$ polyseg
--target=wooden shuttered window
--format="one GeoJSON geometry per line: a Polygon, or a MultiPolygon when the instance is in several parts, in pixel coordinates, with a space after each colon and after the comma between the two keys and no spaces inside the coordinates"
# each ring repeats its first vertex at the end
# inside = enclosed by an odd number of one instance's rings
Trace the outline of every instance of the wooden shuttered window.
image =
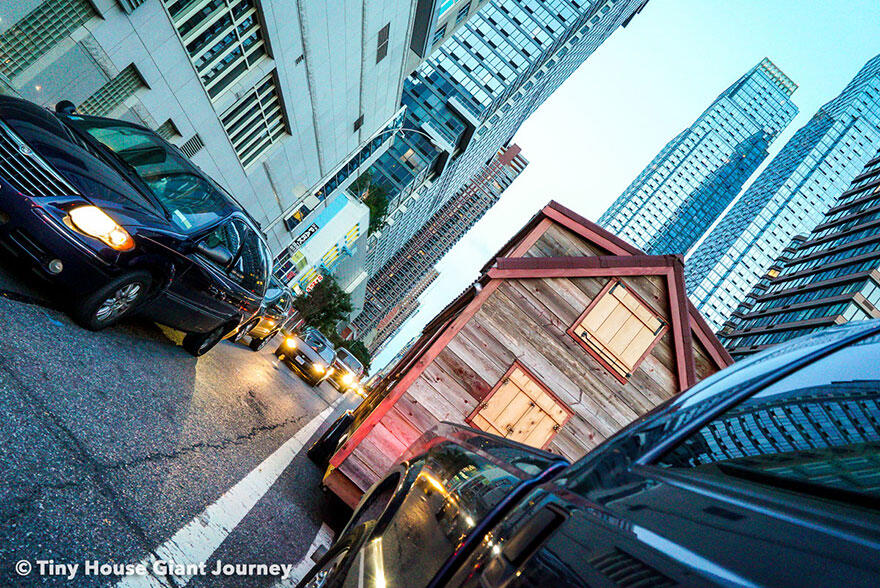
{"type": "Polygon", "coordinates": [[[535,447],[545,448],[561,427],[571,417],[571,411],[542,384],[522,367],[515,362],[508,371],[467,420],[473,427],[535,447]]]}
{"type": "Polygon", "coordinates": [[[568,331],[581,345],[609,369],[616,378],[625,383],[638,365],[651,350],[662,335],[667,325],[651,308],[620,281],[611,280],[568,331]]]}

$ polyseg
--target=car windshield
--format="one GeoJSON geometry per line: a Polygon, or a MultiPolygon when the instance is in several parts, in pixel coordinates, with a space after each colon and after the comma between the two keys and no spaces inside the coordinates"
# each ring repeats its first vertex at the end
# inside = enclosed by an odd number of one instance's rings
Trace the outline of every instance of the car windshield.
{"type": "Polygon", "coordinates": [[[354,357],[351,353],[344,349],[340,349],[338,353],[341,361],[354,372],[358,373],[362,373],[363,369],[363,366],[356,357],[354,357]]]}
{"type": "Polygon", "coordinates": [[[304,337],[304,341],[326,361],[329,363],[333,361],[334,357],[334,351],[331,344],[319,333],[315,331],[308,331],[304,337]]]}
{"type": "Polygon", "coordinates": [[[221,216],[234,209],[228,197],[214,184],[205,177],[190,163],[168,146],[155,133],[118,121],[71,116],[64,119],[78,129],[87,133],[114,154],[124,166],[139,177],[171,217],[172,221],[181,229],[188,230],[214,222],[221,216]]]}

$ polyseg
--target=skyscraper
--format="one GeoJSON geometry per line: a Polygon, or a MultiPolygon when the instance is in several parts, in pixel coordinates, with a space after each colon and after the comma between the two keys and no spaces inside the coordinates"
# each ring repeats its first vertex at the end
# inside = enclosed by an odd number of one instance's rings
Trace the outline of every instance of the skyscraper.
{"type": "Polygon", "coordinates": [[[405,298],[434,267],[443,256],[500,198],[503,192],[519,175],[525,168],[528,162],[521,154],[517,144],[501,150],[486,164],[478,175],[440,208],[368,281],[363,309],[352,322],[358,335],[371,343],[376,336],[374,331],[384,316],[405,298]]]}
{"type": "Polygon", "coordinates": [[[600,225],[651,254],[685,253],[725,209],[767,155],[768,146],[799,112],[789,98],[798,87],[766,57],[718,96],[693,124],[671,140],[599,219],[600,225]]]}
{"type": "Polygon", "coordinates": [[[808,123],[794,135],[760,175],[746,190],[688,256],[686,266],[687,292],[713,328],[719,328],[796,234],[809,232],[819,222],[826,211],[873,155],[880,140],[880,54],[869,61],[837,97],[821,107],[808,123]]]}
{"type": "Polygon", "coordinates": [[[625,24],[646,5],[647,0],[490,0],[435,51],[408,80],[415,103],[424,105],[419,114],[421,129],[434,138],[433,144],[440,154],[430,162],[431,172],[408,185],[405,197],[392,202],[388,217],[392,221],[371,238],[368,268],[373,276],[422,227],[441,206],[477,175],[498,150],[507,144],[527,117],[553,93],[583,61],[618,28],[625,24]],[[445,123],[455,117],[461,124],[452,129],[445,123]]]}
{"type": "Polygon", "coordinates": [[[372,356],[378,355],[403,326],[415,313],[420,305],[418,298],[432,285],[439,275],[435,268],[431,268],[406,294],[399,303],[392,307],[378,323],[376,327],[375,337],[366,344],[372,356]]]}
{"type": "Polygon", "coordinates": [[[873,158],[828,211],[820,224],[806,238],[798,236],[786,249],[788,253],[758,284],[722,328],[720,339],[735,357],[742,357],[768,347],[836,324],[880,317],[880,181],[880,151],[873,158]]]}

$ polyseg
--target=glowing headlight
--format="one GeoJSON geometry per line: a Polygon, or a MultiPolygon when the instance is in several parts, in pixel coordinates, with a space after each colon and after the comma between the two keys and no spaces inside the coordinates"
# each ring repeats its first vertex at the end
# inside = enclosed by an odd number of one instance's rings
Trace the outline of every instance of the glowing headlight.
{"type": "Polygon", "coordinates": [[[269,327],[273,327],[275,324],[276,323],[272,320],[268,320],[267,323],[269,327]]]}
{"type": "Polygon", "coordinates": [[[74,227],[84,233],[100,240],[112,248],[119,251],[128,251],[134,248],[134,242],[129,233],[102,210],[97,207],[89,205],[74,208],[69,211],[69,218],[74,227]]]}
{"type": "Polygon", "coordinates": [[[313,362],[312,367],[316,373],[320,374],[324,374],[326,370],[325,369],[322,365],[313,362]]]}
{"type": "Polygon", "coordinates": [[[296,343],[296,339],[292,337],[290,337],[285,340],[285,344],[288,348],[295,349],[297,345],[296,343]]]}
{"type": "Polygon", "coordinates": [[[342,383],[348,386],[350,386],[354,381],[354,375],[350,373],[346,373],[342,378],[342,383]]]}

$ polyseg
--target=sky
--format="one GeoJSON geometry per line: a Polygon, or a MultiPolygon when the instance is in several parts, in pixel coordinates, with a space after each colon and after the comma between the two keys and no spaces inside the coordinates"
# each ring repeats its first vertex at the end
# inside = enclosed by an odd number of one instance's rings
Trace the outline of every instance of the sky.
{"type": "Polygon", "coordinates": [[[499,201],[437,265],[440,276],[420,298],[421,308],[373,362],[373,372],[386,364],[430,319],[476,279],[479,270],[518,229],[548,201],[555,200],[595,222],[666,143],[695,120],[723,90],[766,56],[800,86],[791,97],[801,112],[770,148],[770,155],[745,186],[753,180],[799,127],[803,126],[821,105],[835,97],[869,59],[880,53],[880,0],[651,0],[626,28],[619,28],[523,125],[514,138],[530,164],[499,201]]]}

